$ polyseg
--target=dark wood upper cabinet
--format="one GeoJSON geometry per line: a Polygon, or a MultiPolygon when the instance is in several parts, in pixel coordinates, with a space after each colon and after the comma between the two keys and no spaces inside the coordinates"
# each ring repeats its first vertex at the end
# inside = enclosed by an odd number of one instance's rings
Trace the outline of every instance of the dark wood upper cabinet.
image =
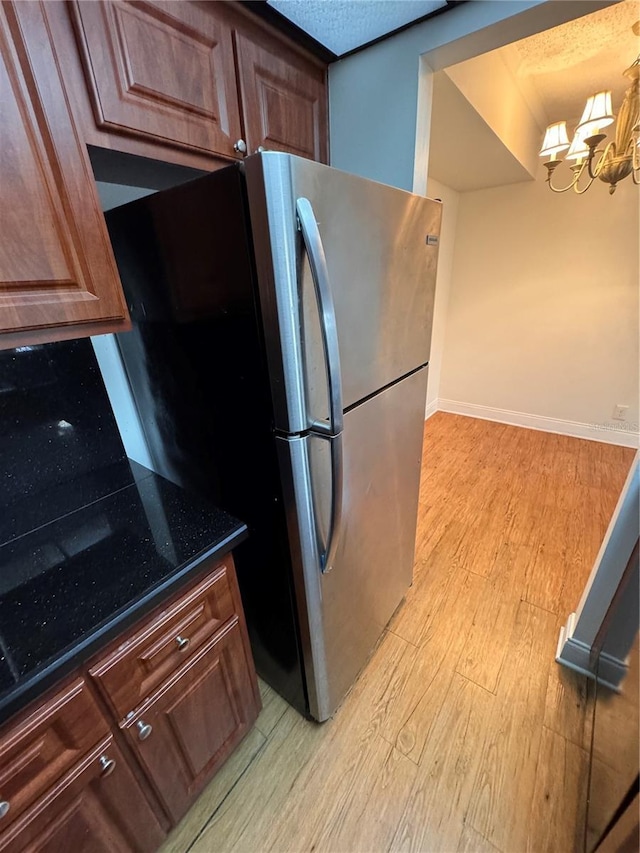
{"type": "Polygon", "coordinates": [[[0,271],[0,349],[129,328],[128,312],[99,203],[86,144],[210,170],[262,148],[290,152],[326,163],[328,155],[326,65],[260,23],[238,3],[146,0],[84,3],[5,2],[0,5],[0,271]]]}
{"type": "Polygon", "coordinates": [[[22,333],[29,332],[29,341],[61,338],[60,327],[67,327],[67,337],[90,333],[95,324],[107,324],[111,328],[124,328],[129,318],[100,207],[88,157],[71,118],[40,3],[3,4],[0,10],[0,171],[2,194],[0,217],[0,346],[11,347],[25,341],[22,333]]]}
{"type": "Polygon", "coordinates": [[[95,119],[98,127],[112,132],[147,137],[165,144],[235,157],[234,143],[242,136],[236,91],[231,29],[217,3],[206,5],[175,1],[168,2],[76,2],[70,6],[80,47],[95,119]]]}
{"type": "Polygon", "coordinates": [[[196,580],[111,643],[93,662],[88,662],[81,671],[0,729],[0,851],[39,853],[131,853],[157,850],[170,824],[178,821],[254,723],[262,706],[232,558],[229,553],[196,580]]]}
{"type": "Polygon", "coordinates": [[[327,95],[325,66],[287,43],[282,37],[259,27],[238,4],[219,2],[205,3],[151,0],[95,2],[84,0],[69,5],[97,131],[139,139],[201,155],[238,158],[261,147],[289,152],[327,162],[327,95]]]}
{"type": "Polygon", "coordinates": [[[281,46],[274,45],[272,49],[265,48],[262,37],[259,42],[239,31],[235,36],[242,115],[248,150],[251,154],[260,148],[288,152],[322,162],[327,162],[327,107],[326,72],[322,67],[297,55],[288,56],[281,46]]]}

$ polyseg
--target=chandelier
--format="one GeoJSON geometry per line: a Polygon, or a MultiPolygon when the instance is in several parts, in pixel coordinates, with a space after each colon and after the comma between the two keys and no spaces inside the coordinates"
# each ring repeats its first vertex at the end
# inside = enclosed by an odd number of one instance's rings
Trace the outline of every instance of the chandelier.
{"type": "Polygon", "coordinates": [[[634,184],[640,184],[640,56],[624,73],[631,81],[631,86],[626,92],[617,119],[615,138],[603,147],[598,147],[607,139],[602,129],[616,120],[612,112],[611,91],[603,91],[589,97],[581,119],[574,132],[573,139],[569,142],[565,120],[552,124],[546,130],[540,156],[550,156],[550,160],[544,163],[547,170],[547,183],[553,192],[565,192],[572,189],[578,194],[586,192],[596,178],[609,184],[609,193],[613,195],[619,182],[631,174],[634,184]],[[563,161],[558,158],[558,153],[568,149],[565,159],[574,163],[570,167],[573,174],[569,183],[561,188],[551,182],[556,169],[563,161]]]}

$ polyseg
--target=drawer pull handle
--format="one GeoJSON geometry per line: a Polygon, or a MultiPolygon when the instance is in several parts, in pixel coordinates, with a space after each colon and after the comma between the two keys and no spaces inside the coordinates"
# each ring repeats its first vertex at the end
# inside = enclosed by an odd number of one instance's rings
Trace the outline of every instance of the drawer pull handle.
{"type": "Polygon", "coordinates": [[[190,644],[190,639],[186,637],[182,637],[178,635],[175,640],[178,650],[182,652],[187,650],[190,644]]]}
{"type": "Polygon", "coordinates": [[[0,801],[0,819],[6,816],[10,809],[10,803],[7,801],[0,801]]]}
{"type": "Polygon", "coordinates": [[[153,730],[152,726],[150,724],[146,724],[141,720],[136,723],[138,730],[138,738],[142,741],[147,739],[151,734],[153,730]]]}
{"type": "Polygon", "coordinates": [[[99,760],[102,770],[100,774],[102,778],[106,778],[112,774],[116,766],[116,761],[112,759],[108,759],[104,754],[99,760]]]}

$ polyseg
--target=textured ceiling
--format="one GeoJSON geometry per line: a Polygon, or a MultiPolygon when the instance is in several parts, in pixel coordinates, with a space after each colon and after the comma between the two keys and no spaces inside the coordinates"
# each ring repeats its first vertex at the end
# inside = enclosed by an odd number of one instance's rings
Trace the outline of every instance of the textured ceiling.
{"type": "Polygon", "coordinates": [[[268,4],[338,56],[370,42],[447,5],[445,0],[268,0],[268,4]]]}
{"type": "Polygon", "coordinates": [[[636,0],[626,0],[553,29],[542,32],[512,45],[519,60],[515,70],[517,77],[525,78],[536,90],[549,122],[565,119],[571,122],[579,118],[588,96],[602,89],[612,89],[613,109],[616,114],[629,83],[623,72],[635,59],[640,51],[640,38],[632,32],[632,26],[640,17],[640,3],[636,0]]]}

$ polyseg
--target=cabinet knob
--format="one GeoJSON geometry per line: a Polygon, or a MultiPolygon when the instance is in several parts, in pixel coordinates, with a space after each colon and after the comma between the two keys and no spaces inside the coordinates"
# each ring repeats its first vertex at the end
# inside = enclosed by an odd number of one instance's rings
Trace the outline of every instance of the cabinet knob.
{"type": "Polygon", "coordinates": [[[138,735],[138,739],[142,741],[147,739],[151,734],[153,730],[152,726],[150,724],[146,724],[141,720],[137,722],[138,735]]]}
{"type": "Polygon", "coordinates": [[[175,639],[176,644],[179,651],[186,651],[190,644],[190,639],[186,637],[181,637],[179,634],[175,639]]]}
{"type": "Polygon", "coordinates": [[[258,146],[255,153],[262,153],[266,151],[266,149],[262,146],[258,146]]]}
{"type": "Polygon", "coordinates": [[[238,139],[234,144],[234,150],[239,153],[245,154],[247,151],[247,147],[246,142],[242,139],[238,139]]]}
{"type": "Polygon", "coordinates": [[[0,801],[0,819],[6,816],[10,809],[10,803],[7,801],[0,801]]]}
{"type": "Polygon", "coordinates": [[[99,762],[102,768],[101,773],[101,777],[106,778],[112,774],[116,766],[116,761],[108,758],[104,755],[100,757],[99,762]]]}

